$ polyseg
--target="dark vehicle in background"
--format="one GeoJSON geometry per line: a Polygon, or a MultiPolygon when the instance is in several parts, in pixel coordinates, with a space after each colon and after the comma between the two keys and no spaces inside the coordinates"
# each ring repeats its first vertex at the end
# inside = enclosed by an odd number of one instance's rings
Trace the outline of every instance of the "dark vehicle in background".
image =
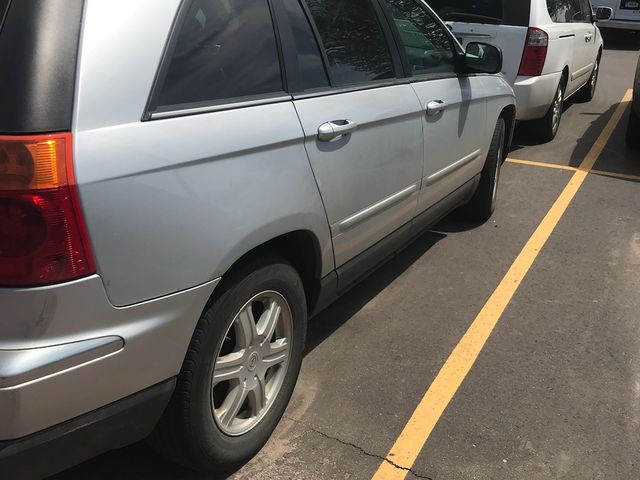
{"type": "Polygon", "coordinates": [[[632,103],[626,138],[628,146],[635,149],[640,149],[640,58],[639,58],[634,81],[634,90],[632,103]]]}

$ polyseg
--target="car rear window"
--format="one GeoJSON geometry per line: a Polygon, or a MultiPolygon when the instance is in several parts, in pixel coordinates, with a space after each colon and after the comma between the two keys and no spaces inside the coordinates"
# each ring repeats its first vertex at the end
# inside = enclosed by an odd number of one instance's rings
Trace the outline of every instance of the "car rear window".
{"type": "Polygon", "coordinates": [[[276,39],[268,0],[195,0],[190,3],[182,24],[179,28],[164,80],[157,102],[162,107],[213,102],[283,92],[283,86],[276,39]]]}
{"type": "Polygon", "coordinates": [[[505,25],[522,26],[528,26],[530,15],[530,0],[432,0],[428,2],[440,17],[445,21],[452,21],[472,23],[505,25]]]}
{"type": "Polygon", "coordinates": [[[71,126],[79,39],[84,0],[0,0],[0,73],[0,134],[48,132],[70,130],[71,126]]]}

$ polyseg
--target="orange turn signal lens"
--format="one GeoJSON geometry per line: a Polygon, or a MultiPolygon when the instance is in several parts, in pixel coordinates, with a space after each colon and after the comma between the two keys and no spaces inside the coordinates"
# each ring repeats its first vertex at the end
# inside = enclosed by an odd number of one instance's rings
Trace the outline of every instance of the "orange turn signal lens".
{"type": "Polygon", "coordinates": [[[71,157],[71,135],[67,133],[32,136],[0,136],[0,191],[15,190],[38,190],[56,188],[68,185],[73,183],[67,164],[71,157]]]}

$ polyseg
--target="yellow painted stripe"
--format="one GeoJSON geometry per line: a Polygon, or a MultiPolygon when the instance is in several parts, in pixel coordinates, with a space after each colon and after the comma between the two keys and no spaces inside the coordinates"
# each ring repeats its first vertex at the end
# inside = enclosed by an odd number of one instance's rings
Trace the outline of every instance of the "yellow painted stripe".
{"type": "Polygon", "coordinates": [[[572,171],[576,171],[577,168],[569,166],[550,163],[534,161],[517,159],[509,157],[506,161],[510,163],[526,165],[531,166],[535,166],[548,168],[565,170],[572,171]]]}
{"type": "Polygon", "coordinates": [[[630,89],[621,102],[591,149],[568,183],[526,244],[502,280],[451,354],[420,402],[395,443],[373,477],[376,480],[403,479],[411,468],[436,424],[473,365],[505,309],[590,171],[622,116],[631,96],[630,89]]]}
{"type": "Polygon", "coordinates": [[[640,176],[636,175],[625,174],[613,172],[598,170],[593,169],[590,173],[592,174],[610,177],[631,180],[640,182],[640,176]]]}

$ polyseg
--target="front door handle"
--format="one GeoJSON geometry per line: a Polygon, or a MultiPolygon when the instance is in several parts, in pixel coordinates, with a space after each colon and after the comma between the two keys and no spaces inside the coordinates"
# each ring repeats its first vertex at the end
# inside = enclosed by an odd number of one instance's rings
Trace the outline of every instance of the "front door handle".
{"type": "Polygon", "coordinates": [[[355,130],[358,126],[356,122],[349,120],[336,120],[334,121],[326,122],[318,127],[318,141],[328,142],[349,134],[355,130]]]}
{"type": "Polygon", "coordinates": [[[427,104],[426,109],[426,114],[429,116],[434,116],[438,114],[446,109],[448,105],[445,101],[441,100],[436,100],[427,104]]]}

